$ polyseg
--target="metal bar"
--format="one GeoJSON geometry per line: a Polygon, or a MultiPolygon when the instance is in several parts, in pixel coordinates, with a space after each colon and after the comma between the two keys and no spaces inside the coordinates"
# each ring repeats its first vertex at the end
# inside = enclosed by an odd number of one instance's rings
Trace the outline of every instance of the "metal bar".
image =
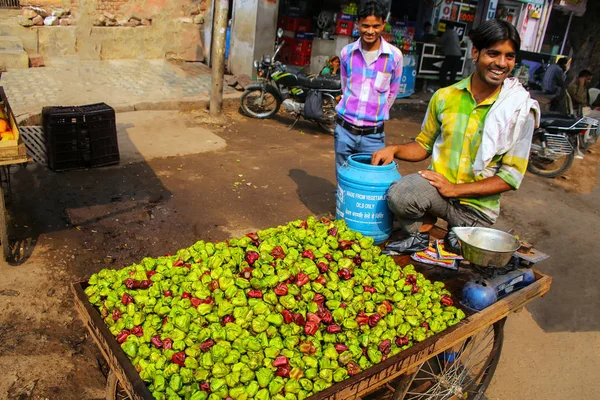
{"type": "Polygon", "coordinates": [[[573,15],[575,13],[571,12],[568,23],[568,25],[566,29],[565,34],[561,48],[560,53],[562,56],[564,49],[565,45],[568,37],[573,15]]]}
{"type": "Polygon", "coordinates": [[[20,0],[0,0],[0,8],[20,8],[20,0]]]}

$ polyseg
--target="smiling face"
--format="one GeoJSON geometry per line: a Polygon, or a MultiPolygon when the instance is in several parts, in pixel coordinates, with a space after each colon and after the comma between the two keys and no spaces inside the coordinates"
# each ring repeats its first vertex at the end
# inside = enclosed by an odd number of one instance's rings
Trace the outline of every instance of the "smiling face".
{"type": "Polygon", "coordinates": [[[383,18],[374,16],[367,16],[369,17],[361,18],[358,22],[358,27],[362,43],[367,46],[362,47],[369,47],[376,44],[380,37],[384,29],[385,25],[383,18]]]}
{"type": "Polygon", "coordinates": [[[516,51],[512,42],[508,40],[506,41],[497,42],[493,45],[480,51],[474,47],[472,51],[472,56],[475,63],[477,77],[487,85],[495,87],[500,86],[507,77],[509,77],[515,65],[516,51]]]}

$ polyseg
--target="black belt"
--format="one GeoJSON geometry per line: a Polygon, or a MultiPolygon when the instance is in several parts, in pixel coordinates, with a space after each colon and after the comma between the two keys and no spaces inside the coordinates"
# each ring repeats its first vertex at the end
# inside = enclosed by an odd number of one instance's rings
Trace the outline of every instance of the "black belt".
{"type": "Polygon", "coordinates": [[[382,123],[378,125],[374,126],[366,127],[357,126],[346,121],[338,115],[336,118],[336,123],[341,126],[347,130],[352,134],[357,135],[366,135],[382,133],[384,132],[384,124],[382,123]]]}

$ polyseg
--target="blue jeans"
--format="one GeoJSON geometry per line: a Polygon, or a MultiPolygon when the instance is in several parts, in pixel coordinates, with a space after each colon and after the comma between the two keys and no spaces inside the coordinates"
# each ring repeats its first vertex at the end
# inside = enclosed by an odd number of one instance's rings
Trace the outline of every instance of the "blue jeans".
{"type": "Polygon", "coordinates": [[[372,134],[366,135],[355,135],[336,123],[334,135],[334,143],[336,167],[336,173],[346,161],[350,155],[358,153],[372,153],[385,147],[385,133],[372,134]]]}

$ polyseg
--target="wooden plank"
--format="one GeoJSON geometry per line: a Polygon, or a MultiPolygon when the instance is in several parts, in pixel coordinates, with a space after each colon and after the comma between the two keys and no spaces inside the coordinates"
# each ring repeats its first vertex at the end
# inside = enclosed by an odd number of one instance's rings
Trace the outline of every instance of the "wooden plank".
{"type": "Polygon", "coordinates": [[[97,311],[91,304],[84,292],[82,282],[78,282],[71,285],[75,300],[75,305],[85,325],[103,354],[111,369],[117,376],[121,384],[132,400],[152,400],[153,396],[126,355],[120,347],[97,311]]]}
{"type": "Polygon", "coordinates": [[[455,326],[420,343],[372,367],[345,381],[339,383],[311,397],[307,400],[346,400],[359,398],[381,387],[391,380],[403,374],[408,370],[422,363],[428,359],[461,342],[474,335],[481,330],[504,318],[513,311],[521,308],[535,299],[544,295],[548,292],[552,281],[551,277],[534,270],[534,274],[538,280],[530,285],[512,293],[492,306],[470,316],[455,326]]]}
{"type": "MultiPolygon", "coordinates": [[[[3,156],[3,150],[5,149],[0,149],[0,166],[1,166],[26,163],[32,160],[27,155],[26,147],[25,147],[24,143],[20,143],[17,148],[17,155],[9,156],[3,156]]],[[[10,154],[14,154],[11,148],[10,154]]]]}

